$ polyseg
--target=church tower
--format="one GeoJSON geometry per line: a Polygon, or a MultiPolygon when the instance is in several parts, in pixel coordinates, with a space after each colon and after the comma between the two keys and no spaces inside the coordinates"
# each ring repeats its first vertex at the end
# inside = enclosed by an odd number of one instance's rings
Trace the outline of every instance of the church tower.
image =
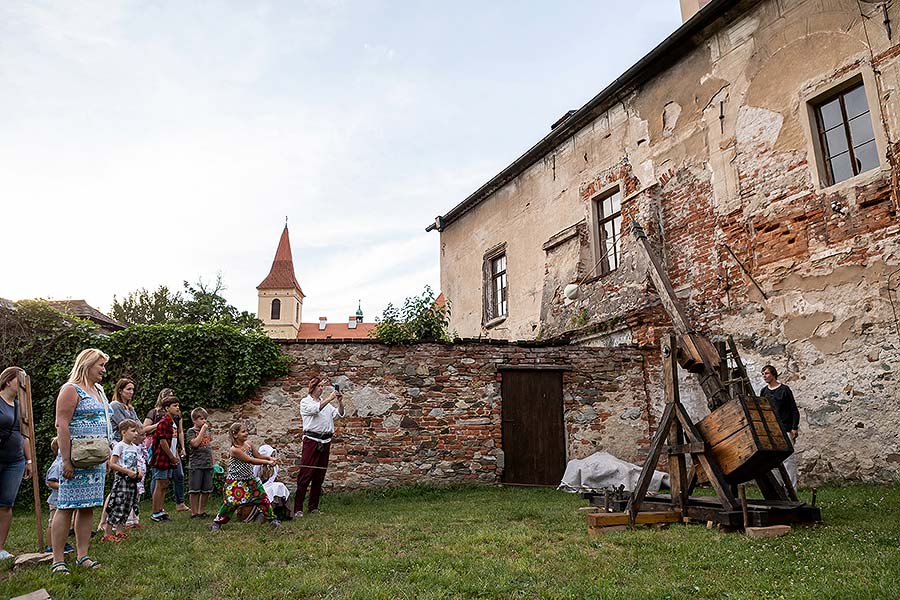
{"type": "Polygon", "coordinates": [[[298,337],[302,313],[302,304],[304,295],[295,276],[287,222],[284,227],[269,274],[257,287],[258,293],[258,318],[262,321],[265,331],[270,337],[278,339],[294,339],[298,337]]]}

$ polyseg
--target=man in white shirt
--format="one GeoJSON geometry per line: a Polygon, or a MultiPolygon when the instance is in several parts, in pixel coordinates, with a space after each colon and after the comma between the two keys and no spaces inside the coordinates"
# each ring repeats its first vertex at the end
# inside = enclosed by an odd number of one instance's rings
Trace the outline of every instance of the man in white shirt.
{"type": "Polygon", "coordinates": [[[336,386],[326,399],[321,397],[326,384],[318,377],[313,377],[308,384],[309,393],[301,402],[300,408],[303,424],[303,445],[301,462],[294,505],[294,517],[302,517],[307,487],[311,486],[308,507],[308,513],[317,513],[323,483],[328,463],[331,439],[334,432],[334,418],[345,416],[342,401],[342,395],[336,386]],[[331,402],[337,399],[337,407],[332,406],[331,402]]]}

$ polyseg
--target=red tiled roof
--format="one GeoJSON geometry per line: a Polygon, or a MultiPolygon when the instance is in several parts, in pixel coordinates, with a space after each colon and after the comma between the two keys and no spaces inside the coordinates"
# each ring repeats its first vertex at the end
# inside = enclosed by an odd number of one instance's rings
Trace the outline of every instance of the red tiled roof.
{"type": "Polygon", "coordinates": [[[446,299],[442,291],[435,300],[434,302],[435,306],[440,307],[445,305],[446,303],[446,299]]]}
{"type": "Polygon", "coordinates": [[[107,331],[114,331],[125,329],[125,325],[99,311],[88,304],[83,300],[48,300],[48,303],[54,308],[64,313],[87,319],[95,323],[107,331]]]}
{"type": "Polygon", "coordinates": [[[287,225],[286,224],[280,239],[272,266],[269,273],[266,277],[257,287],[258,290],[267,289],[292,289],[296,288],[302,297],[304,295],[296,278],[292,259],[292,255],[287,225]]]}
{"type": "Polygon", "coordinates": [[[376,325],[376,323],[358,323],[354,329],[348,328],[348,322],[332,322],[327,324],[325,330],[319,330],[319,323],[301,323],[298,333],[297,339],[305,340],[318,339],[363,339],[369,337],[369,333],[376,325]]]}

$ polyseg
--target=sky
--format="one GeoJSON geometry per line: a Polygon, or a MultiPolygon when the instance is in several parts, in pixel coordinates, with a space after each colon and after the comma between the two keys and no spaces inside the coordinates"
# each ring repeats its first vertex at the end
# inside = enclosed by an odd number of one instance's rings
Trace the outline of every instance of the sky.
{"type": "Polygon", "coordinates": [[[256,287],[268,272],[287,216],[296,273],[305,294],[302,321],[345,320],[362,303],[366,321],[373,321],[390,301],[396,304],[430,286],[439,291],[439,234],[425,228],[534,145],[567,110],[580,107],[681,25],[678,0],[511,1],[295,0],[285,2],[158,0],[55,1],[5,0],[0,4],[0,204],[3,216],[1,298],[82,299],[104,311],[131,291],[163,285],[178,291],[184,281],[225,279],[225,297],[241,310],[257,311],[256,287]]]}

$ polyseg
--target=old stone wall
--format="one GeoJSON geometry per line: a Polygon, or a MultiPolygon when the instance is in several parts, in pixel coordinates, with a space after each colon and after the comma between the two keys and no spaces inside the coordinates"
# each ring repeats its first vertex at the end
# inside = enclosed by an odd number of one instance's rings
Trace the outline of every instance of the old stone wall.
{"type": "MultiPolygon", "coordinates": [[[[772,362],[783,374],[782,381],[793,388],[802,414],[797,447],[802,485],[828,480],[886,481],[900,479],[900,332],[897,291],[900,286],[897,153],[900,148],[900,117],[895,99],[900,88],[900,48],[884,27],[884,14],[868,15],[876,6],[849,0],[770,0],[738,3],[687,52],[655,78],[626,90],[595,120],[441,231],[442,289],[455,308],[451,325],[462,335],[522,338],[574,335],[576,342],[599,346],[633,344],[652,349],[671,324],[646,276],[646,266],[633,250],[629,222],[638,220],[658,245],[665,267],[697,330],[714,337],[735,336],[759,390],[761,365],[772,362]],[[825,183],[812,102],[850,82],[864,83],[881,165],[832,186],[825,183]],[[481,277],[467,274],[480,268],[482,249],[506,242],[509,279],[509,314],[501,328],[484,329],[479,319],[481,277]],[[622,259],[618,269],[600,278],[590,271],[597,259],[590,214],[596,197],[616,188],[622,193],[622,259]],[[565,305],[562,290],[572,282],[580,283],[579,298],[565,305]],[[580,235],[560,235],[574,227],[580,235]]],[[[683,395],[698,417],[705,405],[696,383],[687,378],[683,395]]],[[[888,5],[888,19],[900,23],[900,4],[888,5]]]]}
{"type": "Polygon", "coordinates": [[[224,456],[228,449],[227,427],[238,419],[249,423],[254,444],[271,443],[282,454],[283,480],[295,480],[300,458],[302,425],[298,404],[307,393],[306,383],[311,375],[319,375],[344,390],[346,417],[338,422],[327,481],[336,490],[426,483],[501,482],[505,456],[502,437],[501,366],[563,366],[564,417],[568,458],[581,458],[602,449],[628,460],[641,461],[650,441],[651,414],[658,414],[661,393],[645,386],[646,364],[642,352],[634,348],[593,348],[475,341],[450,344],[420,344],[408,346],[387,346],[375,341],[283,342],[283,348],[294,360],[289,373],[283,380],[271,382],[254,397],[228,411],[213,411],[209,417],[215,431],[216,456],[224,456]]]}

